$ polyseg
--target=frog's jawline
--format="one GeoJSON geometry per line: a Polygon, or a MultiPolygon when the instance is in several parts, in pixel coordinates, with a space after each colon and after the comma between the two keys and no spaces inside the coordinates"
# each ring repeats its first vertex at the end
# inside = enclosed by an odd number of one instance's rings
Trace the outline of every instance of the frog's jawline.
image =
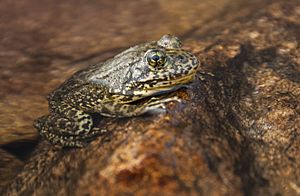
{"type": "Polygon", "coordinates": [[[168,93],[173,92],[181,88],[185,88],[188,86],[184,84],[180,84],[182,85],[178,85],[168,89],[164,90],[159,90],[159,91],[152,94],[146,97],[153,96],[157,96],[168,93]]]}
{"type": "Polygon", "coordinates": [[[183,85],[178,85],[168,89],[159,91],[160,92],[156,92],[152,94],[141,99],[136,100],[131,102],[128,102],[128,104],[132,104],[136,105],[137,104],[141,104],[147,100],[148,100],[152,97],[157,97],[161,95],[168,95],[168,93],[174,92],[181,88],[188,88],[188,85],[186,84],[181,84],[183,85]]]}
{"type": "Polygon", "coordinates": [[[169,85],[158,86],[151,89],[141,90],[133,93],[136,95],[139,95],[143,97],[146,97],[159,95],[164,94],[166,93],[175,91],[182,87],[186,86],[187,84],[192,82],[195,74],[193,73],[186,76],[179,78],[176,80],[171,81],[171,84],[173,83],[173,85],[169,85]]]}

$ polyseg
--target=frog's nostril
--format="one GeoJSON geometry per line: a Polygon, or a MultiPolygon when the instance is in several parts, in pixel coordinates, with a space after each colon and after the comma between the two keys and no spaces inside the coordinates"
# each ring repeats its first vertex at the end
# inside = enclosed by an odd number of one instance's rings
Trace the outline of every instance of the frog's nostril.
{"type": "Polygon", "coordinates": [[[180,55],[176,58],[178,58],[180,60],[184,59],[184,56],[180,55]]]}
{"type": "Polygon", "coordinates": [[[187,63],[188,59],[186,57],[182,55],[179,55],[178,54],[177,59],[179,62],[185,64],[183,63],[187,63]]]}

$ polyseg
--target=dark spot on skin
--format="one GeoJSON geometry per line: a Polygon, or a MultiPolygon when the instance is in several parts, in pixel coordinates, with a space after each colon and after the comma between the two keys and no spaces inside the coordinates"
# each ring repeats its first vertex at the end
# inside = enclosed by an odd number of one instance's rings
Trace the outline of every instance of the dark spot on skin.
{"type": "Polygon", "coordinates": [[[187,70],[184,70],[183,73],[186,74],[190,71],[187,70]]]}
{"type": "Polygon", "coordinates": [[[96,126],[100,123],[101,117],[101,115],[97,113],[91,113],[90,115],[92,119],[94,126],[96,126]]]}
{"type": "Polygon", "coordinates": [[[149,87],[153,87],[154,85],[155,84],[151,83],[150,82],[149,87]]]}
{"type": "Polygon", "coordinates": [[[59,128],[63,129],[67,128],[65,127],[66,123],[65,122],[61,121],[58,126],[59,126],[59,128]]]}
{"type": "Polygon", "coordinates": [[[189,70],[193,67],[189,64],[187,64],[186,67],[187,70],[189,70]]]}
{"type": "Polygon", "coordinates": [[[84,124],[82,127],[85,129],[89,129],[89,124],[84,124]]]}
{"type": "Polygon", "coordinates": [[[187,51],[187,56],[191,57],[195,56],[194,55],[188,52],[187,51]]]}
{"type": "Polygon", "coordinates": [[[182,60],[184,59],[184,56],[183,55],[179,55],[178,54],[177,59],[182,60]]]}

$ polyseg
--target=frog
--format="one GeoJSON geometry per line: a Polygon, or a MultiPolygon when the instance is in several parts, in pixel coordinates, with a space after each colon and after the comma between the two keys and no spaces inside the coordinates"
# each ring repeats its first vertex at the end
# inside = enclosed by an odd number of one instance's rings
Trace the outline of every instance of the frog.
{"type": "Polygon", "coordinates": [[[106,129],[97,127],[94,116],[120,118],[139,116],[146,113],[154,114],[161,113],[166,110],[165,104],[172,101],[180,101],[179,97],[161,97],[161,95],[168,94],[186,86],[193,81],[200,63],[197,57],[192,53],[182,49],[182,44],[178,37],[169,34],[165,34],[157,41],[152,41],[140,44],[129,48],[106,61],[91,65],[83,69],[78,71],[47,96],[49,114],[38,118],[34,122],[34,126],[42,137],[54,145],[58,145],[64,147],[76,147],[80,148],[85,146],[96,137],[106,132],[106,129]]]}

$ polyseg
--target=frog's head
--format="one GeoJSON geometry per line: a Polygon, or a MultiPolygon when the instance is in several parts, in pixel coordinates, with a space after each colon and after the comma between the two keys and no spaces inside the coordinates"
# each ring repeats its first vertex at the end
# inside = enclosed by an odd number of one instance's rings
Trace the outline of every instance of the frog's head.
{"type": "Polygon", "coordinates": [[[183,85],[192,81],[197,70],[199,62],[196,56],[182,49],[180,40],[177,37],[169,35],[165,35],[158,41],[153,43],[146,46],[144,50],[144,53],[140,54],[141,60],[133,65],[130,70],[130,76],[126,83],[125,87],[126,91],[131,93],[136,96],[144,97],[151,96],[175,90],[183,85]]]}
{"type": "Polygon", "coordinates": [[[173,91],[192,81],[197,70],[199,63],[197,57],[181,48],[181,43],[177,37],[169,35],[164,35],[160,40],[146,43],[135,46],[128,49],[111,59],[107,61],[101,66],[95,65],[95,69],[89,76],[89,80],[93,83],[107,88],[112,98],[115,98],[125,102],[129,102],[140,99],[144,97],[151,96],[168,92],[173,91]]]}

